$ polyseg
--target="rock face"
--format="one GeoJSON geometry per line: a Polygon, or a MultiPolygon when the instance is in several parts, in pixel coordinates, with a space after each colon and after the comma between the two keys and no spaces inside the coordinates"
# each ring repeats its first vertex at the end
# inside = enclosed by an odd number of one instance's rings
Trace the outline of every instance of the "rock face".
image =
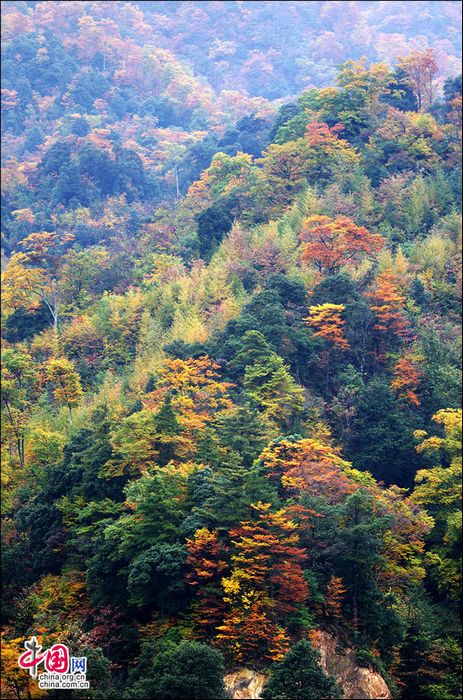
{"type": "Polygon", "coordinates": [[[245,699],[260,698],[267,676],[259,672],[244,668],[235,672],[227,674],[224,679],[225,686],[229,697],[236,700],[245,699]]]}
{"type": "Polygon", "coordinates": [[[318,632],[317,646],[321,659],[321,665],[326,672],[335,677],[338,684],[342,689],[346,700],[350,699],[361,700],[365,699],[388,700],[392,698],[392,694],[381,675],[371,667],[361,667],[356,663],[355,652],[351,649],[338,650],[336,638],[327,632],[318,632]]]}
{"type": "MultiPolygon", "coordinates": [[[[321,665],[326,672],[335,677],[338,684],[343,690],[345,700],[390,700],[392,695],[382,676],[371,667],[362,667],[357,664],[355,658],[355,652],[351,649],[339,650],[336,638],[327,632],[318,632],[316,645],[321,657],[321,665]]],[[[225,676],[224,681],[229,698],[238,700],[243,699],[256,699],[260,698],[266,679],[265,674],[246,668],[242,668],[225,676]]]]}

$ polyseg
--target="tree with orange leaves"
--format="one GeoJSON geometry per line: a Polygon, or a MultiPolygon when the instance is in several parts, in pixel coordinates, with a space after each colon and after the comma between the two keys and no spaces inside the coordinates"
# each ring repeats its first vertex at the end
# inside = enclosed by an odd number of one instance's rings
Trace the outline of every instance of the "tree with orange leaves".
{"type": "Polygon", "coordinates": [[[342,578],[334,575],[330,578],[327,589],[324,606],[324,614],[330,618],[341,618],[342,603],[343,597],[347,590],[343,584],[342,578]]]}
{"type": "Polygon", "coordinates": [[[374,303],[371,307],[377,319],[374,328],[382,333],[386,333],[390,332],[400,337],[404,337],[408,328],[408,322],[404,314],[405,298],[402,293],[396,276],[392,273],[387,271],[378,275],[376,282],[377,284],[375,292],[368,294],[374,303]]]}
{"type": "Polygon", "coordinates": [[[381,235],[372,233],[362,226],[358,226],[351,218],[340,216],[333,219],[327,216],[311,216],[305,220],[304,225],[300,233],[300,237],[303,243],[302,259],[313,263],[319,271],[330,275],[335,274],[346,265],[355,266],[364,258],[380,250],[384,245],[384,239],[381,235]]]}
{"type": "Polygon", "coordinates": [[[288,497],[305,490],[310,490],[313,494],[325,496],[331,502],[338,502],[346,495],[353,492],[355,486],[349,477],[350,471],[350,463],[342,459],[339,449],[317,439],[308,438],[295,441],[283,439],[267,448],[261,454],[260,461],[269,479],[277,484],[283,496],[288,497]]]}
{"type": "Polygon", "coordinates": [[[190,434],[203,428],[219,414],[234,407],[227,391],[234,385],[227,382],[221,382],[218,370],[220,366],[205,355],[198,358],[178,359],[168,360],[158,373],[158,379],[155,389],[147,395],[143,402],[147,409],[158,410],[167,396],[171,397],[172,407],[178,415],[178,419],[186,434],[190,434]]]}
{"type": "Polygon", "coordinates": [[[203,633],[213,633],[221,621],[224,611],[224,604],[222,599],[221,576],[227,567],[226,557],[227,553],[225,546],[219,541],[217,531],[211,531],[206,528],[200,528],[195,533],[193,539],[187,539],[188,556],[187,562],[191,569],[187,577],[187,582],[196,588],[196,597],[197,601],[194,605],[195,621],[203,633]]]}
{"type": "MultiPolygon", "coordinates": [[[[410,500],[404,496],[404,491],[396,486],[384,490],[368,472],[360,472],[340,457],[339,450],[323,441],[309,438],[294,441],[283,439],[265,449],[260,456],[260,467],[277,486],[283,499],[293,498],[303,502],[307,494],[333,505],[344,503],[354,494],[361,491],[370,498],[374,514],[386,513],[390,519],[382,537],[382,550],[384,557],[382,568],[378,572],[378,580],[385,589],[404,590],[411,582],[421,580],[425,574],[421,561],[424,546],[423,539],[430,529],[430,519],[424,511],[414,508],[410,500]]],[[[310,526],[315,525],[320,514],[312,512],[304,520],[303,530],[310,533],[310,526]]],[[[312,536],[303,544],[311,549],[315,546],[312,536]]]]}
{"type": "Polygon", "coordinates": [[[228,608],[223,624],[219,626],[217,638],[231,653],[237,661],[252,658],[265,658],[275,661],[280,660],[288,648],[288,640],[285,630],[277,623],[308,598],[308,590],[303,574],[302,563],[306,557],[305,551],[299,546],[298,525],[289,518],[285,509],[272,512],[270,503],[259,502],[251,506],[256,514],[252,520],[240,522],[240,526],[230,532],[234,549],[231,559],[231,571],[229,576],[223,578],[224,601],[228,608]]]}
{"type": "Polygon", "coordinates": [[[417,365],[420,358],[412,353],[407,353],[396,361],[393,370],[394,378],[391,384],[391,388],[396,392],[399,398],[417,406],[421,404],[416,392],[422,375],[417,365]]]}
{"type": "Polygon", "coordinates": [[[281,626],[272,622],[270,618],[268,598],[261,592],[253,591],[247,598],[245,607],[237,611],[233,609],[224,616],[223,624],[217,627],[219,631],[217,638],[219,644],[223,645],[234,660],[241,663],[250,659],[257,659],[264,658],[276,662],[281,660],[290,648],[288,634],[281,626]]]}
{"type": "Polygon", "coordinates": [[[343,304],[336,304],[327,303],[317,306],[311,306],[309,310],[309,316],[305,319],[312,328],[316,329],[315,336],[324,338],[329,341],[335,346],[342,349],[349,349],[349,344],[343,333],[345,322],[341,315],[345,308],[343,304]]]}

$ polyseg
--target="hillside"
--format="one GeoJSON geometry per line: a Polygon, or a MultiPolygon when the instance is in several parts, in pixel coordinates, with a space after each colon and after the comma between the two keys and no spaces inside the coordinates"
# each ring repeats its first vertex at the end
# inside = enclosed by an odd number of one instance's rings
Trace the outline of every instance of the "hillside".
{"type": "Polygon", "coordinates": [[[110,2],[5,2],[2,9],[2,420],[3,536],[2,698],[57,697],[57,691],[44,691],[17,660],[32,635],[45,648],[64,643],[76,657],[86,657],[90,690],[69,690],[71,698],[225,698],[224,677],[266,680],[263,698],[336,698],[364,677],[397,698],[461,698],[461,312],[461,77],[458,73],[460,9],[456,2],[110,2]],[[336,645],[336,664],[324,648],[336,645]]]}

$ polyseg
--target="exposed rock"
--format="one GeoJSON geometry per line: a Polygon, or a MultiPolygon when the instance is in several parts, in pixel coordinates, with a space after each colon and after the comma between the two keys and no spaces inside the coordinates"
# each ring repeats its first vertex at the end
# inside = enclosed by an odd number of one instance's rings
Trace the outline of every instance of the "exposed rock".
{"type": "Polygon", "coordinates": [[[317,641],[316,646],[320,654],[322,667],[329,674],[335,677],[338,684],[343,690],[345,699],[361,700],[365,699],[388,700],[392,698],[392,694],[381,675],[371,667],[361,667],[356,662],[355,652],[350,648],[339,650],[336,638],[327,632],[320,630],[317,634],[317,641]]]}
{"type": "MultiPolygon", "coordinates": [[[[355,653],[351,648],[339,649],[337,639],[327,632],[321,631],[317,632],[316,646],[321,656],[321,665],[326,672],[335,677],[338,684],[343,690],[345,700],[390,700],[392,695],[382,676],[371,667],[361,667],[356,662],[355,653]]],[[[242,668],[225,676],[224,681],[229,698],[236,700],[260,698],[267,676],[260,672],[245,668],[242,668]]]]}
{"type": "Polygon", "coordinates": [[[262,673],[245,668],[243,668],[231,673],[227,674],[224,679],[226,689],[230,698],[235,699],[247,699],[260,698],[262,690],[266,680],[267,676],[262,673]]]}

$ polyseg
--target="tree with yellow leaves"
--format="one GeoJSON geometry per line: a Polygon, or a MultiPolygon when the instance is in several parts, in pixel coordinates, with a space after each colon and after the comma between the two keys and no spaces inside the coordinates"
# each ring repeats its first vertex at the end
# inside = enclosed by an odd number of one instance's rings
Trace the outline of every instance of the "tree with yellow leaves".
{"type": "Polygon", "coordinates": [[[289,518],[286,510],[271,511],[271,503],[259,503],[250,505],[255,515],[251,520],[241,522],[239,526],[230,532],[233,546],[230,575],[222,578],[223,599],[227,609],[223,624],[218,626],[217,640],[226,647],[237,661],[262,657],[278,662],[289,648],[287,635],[280,623],[285,615],[293,611],[308,598],[308,590],[303,574],[302,563],[306,557],[304,550],[299,547],[298,525],[289,518]]]}
{"type": "Polygon", "coordinates": [[[31,406],[37,376],[31,356],[24,348],[17,347],[15,348],[6,348],[2,351],[1,384],[2,432],[10,449],[10,453],[16,451],[20,466],[25,467],[25,444],[27,423],[30,416],[31,406]]]}
{"type": "Polygon", "coordinates": [[[47,691],[39,688],[36,680],[34,680],[26,670],[20,668],[18,664],[18,658],[24,651],[24,637],[9,639],[2,636],[1,643],[1,653],[0,657],[1,663],[0,685],[1,691],[1,697],[7,699],[21,700],[21,698],[41,698],[47,696],[47,691]]]}
{"type": "Polygon", "coordinates": [[[435,526],[431,536],[438,542],[431,547],[431,560],[438,587],[457,600],[461,590],[461,559],[460,555],[462,526],[461,501],[462,487],[462,456],[461,452],[462,430],[462,409],[442,409],[433,416],[433,420],[443,427],[444,436],[427,436],[426,431],[415,431],[415,437],[419,439],[424,438],[417,448],[417,452],[425,452],[440,456],[440,465],[427,469],[419,470],[416,475],[416,485],[411,498],[413,502],[426,508],[435,521],[435,526]]]}
{"type": "Polygon", "coordinates": [[[71,429],[73,425],[73,420],[72,409],[79,404],[83,396],[79,375],[75,372],[73,363],[65,358],[53,358],[45,365],[45,371],[46,383],[52,387],[53,391],[53,395],[57,403],[67,406],[69,413],[69,418],[71,429]]]}
{"type": "Polygon", "coordinates": [[[4,307],[7,312],[20,308],[31,310],[36,309],[43,303],[50,313],[55,336],[56,347],[58,340],[60,292],[59,283],[59,270],[61,266],[63,249],[75,237],[71,234],[60,234],[56,232],[31,233],[19,243],[23,249],[12,256],[6,268],[2,278],[4,307]]]}
{"type": "Polygon", "coordinates": [[[315,329],[314,335],[329,341],[335,346],[341,349],[345,349],[349,348],[349,344],[344,335],[344,328],[345,322],[342,317],[342,313],[345,309],[344,304],[338,304],[327,303],[310,307],[309,312],[309,316],[305,319],[311,327],[315,329]]]}
{"type": "Polygon", "coordinates": [[[190,435],[202,429],[220,414],[232,408],[233,404],[228,392],[233,385],[228,382],[220,382],[219,365],[205,355],[199,358],[177,359],[168,359],[158,373],[158,378],[155,388],[143,400],[144,406],[151,410],[159,410],[166,397],[170,396],[173,409],[178,415],[178,419],[186,435],[190,435]]]}

